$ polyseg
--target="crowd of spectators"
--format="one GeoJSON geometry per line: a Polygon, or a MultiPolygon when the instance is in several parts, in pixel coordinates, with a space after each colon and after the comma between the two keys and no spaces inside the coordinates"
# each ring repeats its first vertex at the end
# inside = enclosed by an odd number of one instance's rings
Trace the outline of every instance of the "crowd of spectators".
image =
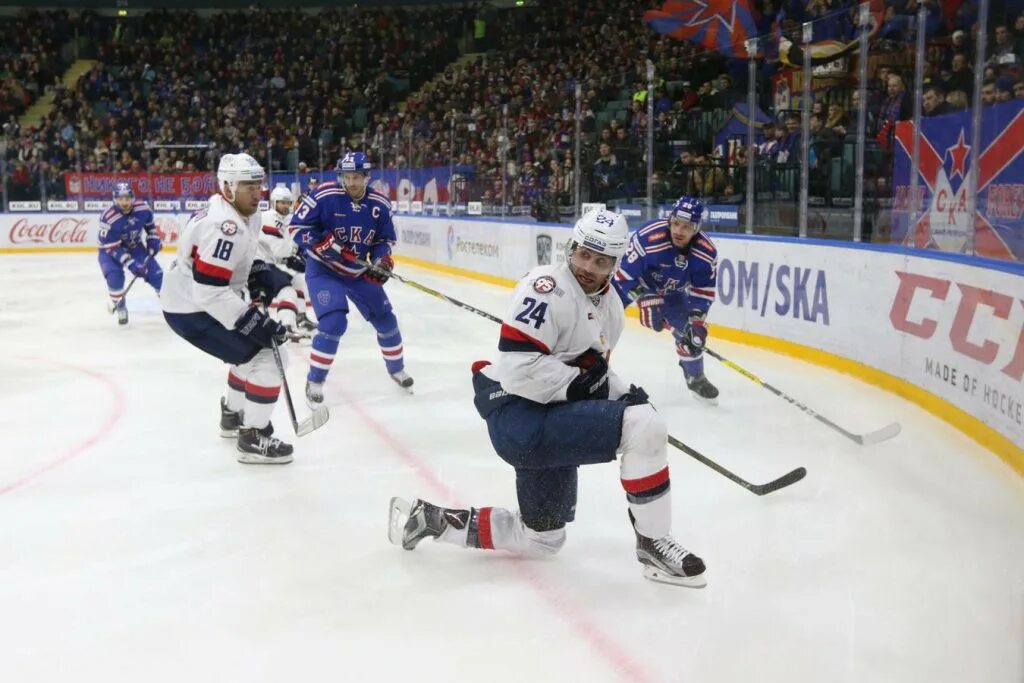
{"type": "MultiPolygon", "coordinates": [[[[277,169],[296,169],[300,160],[312,165],[337,156],[342,141],[360,134],[365,125],[352,114],[368,116],[390,108],[432,76],[434,65],[450,63],[458,54],[457,42],[473,15],[463,6],[447,9],[432,7],[368,9],[335,7],[311,14],[296,10],[253,10],[202,15],[184,10],[152,10],[125,21],[97,18],[92,34],[101,36],[94,46],[98,62],[71,90],[53,81],[54,107],[39,127],[22,131],[15,121],[4,130],[12,176],[26,167],[31,177],[42,177],[70,170],[117,172],[208,171],[218,151],[247,150],[277,169]],[[196,145],[193,149],[150,148],[154,145],[196,145]]],[[[6,25],[13,31],[24,22],[52,23],[57,15],[26,14],[6,25]]]]}
{"type": "MultiPolygon", "coordinates": [[[[543,6],[497,10],[468,5],[362,9],[254,10],[199,15],[179,10],[148,11],[125,21],[82,14],[28,12],[0,24],[8,54],[0,93],[53,89],[55,106],[37,129],[20,130],[14,109],[5,112],[8,170],[16,192],[31,193],[38,178],[56,196],[65,171],[162,172],[209,170],[218,152],[247,149],[279,171],[329,166],[344,148],[364,147],[379,164],[393,168],[457,166],[456,198],[531,207],[541,217],[554,218],[558,206],[571,205],[577,181],[585,200],[635,199],[646,195],[646,137],[653,124],[654,195],[661,201],[684,192],[738,202],[746,190],[745,147],[714,144],[713,134],[737,102],[746,102],[746,64],[692,44],[660,36],[641,20],[650,0],[553,0],[543,6]],[[98,62],[71,90],[60,85],[60,50],[75,23],[88,23],[98,62]],[[654,122],[648,122],[647,59],[655,66],[654,122]],[[470,56],[459,58],[460,41],[476,28],[470,56]],[[209,146],[190,149],[146,149],[153,144],[209,146]],[[576,141],[576,87],[580,89],[580,140],[576,141]],[[575,178],[577,142],[581,177],[575,178]]],[[[886,0],[885,19],[872,44],[872,77],[864,104],[875,192],[885,192],[895,123],[911,117],[914,104],[909,90],[918,0],[886,0]]],[[[971,104],[977,26],[975,1],[920,0],[930,8],[923,116],[935,116],[965,109],[971,104]]],[[[834,164],[856,140],[860,102],[853,76],[832,78],[816,93],[810,123],[812,191],[827,192],[834,164]]],[[[802,151],[799,113],[774,104],[770,78],[782,67],[775,54],[758,68],[757,103],[768,117],[756,149],[758,191],[792,188],[802,151]]],[[[1018,0],[992,8],[981,105],[1024,96],[1024,13],[1018,0]]],[[[854,0],[758,0],[759,31],[796,38],[802,21],[815,21],[814,39],[849,40],[857,34],[854,0]]]]}

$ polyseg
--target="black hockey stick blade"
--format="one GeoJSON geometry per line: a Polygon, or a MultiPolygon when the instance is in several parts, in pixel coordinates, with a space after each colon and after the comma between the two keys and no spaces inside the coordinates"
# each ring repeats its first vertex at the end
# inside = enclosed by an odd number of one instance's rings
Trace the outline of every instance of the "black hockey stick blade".
{"type": "Polygon", "coordinates": [[[807,472],[804,467],[799,467],[773,481],[763,484],[757,485],[751,484],[746,487],[758,496],[762,496],[775,491],[789,486],[801,480],[806,476],[807,472]]]}
{"type": "Polygon", "coordinates": [[[805,467],[800,467],[772,481],[762,484],[754,484],[737,475],[669,434],[668,439],[669,444],[682,451],[723,476],[758,496],[762,496],[789,486],[803,479],[807,473],[805,467]]]}
{"type": "Polygon", "coordinates": [[[330,415],[327,406],[320,406],[313,410],[310,416],[301,421],[294,424],[294,429],[297,437],[305,436],[322,427],[328,422],[330,415]]]}

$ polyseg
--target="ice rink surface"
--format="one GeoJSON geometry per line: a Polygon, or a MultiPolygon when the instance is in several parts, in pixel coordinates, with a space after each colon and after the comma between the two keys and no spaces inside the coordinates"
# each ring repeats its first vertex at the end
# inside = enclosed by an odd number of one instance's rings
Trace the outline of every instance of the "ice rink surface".
{"type": "MultiPolygon", "coordinates": [[[[792,487],[760,499],[671,448],[675,536],[707,561],[709,586],[700,591],[643,580],[615,463],[581,468],[579,509],[562,553],[547,561],[528,561],[428,542],[408,553],[386,542],[386,506],[391,495],[421,496],[442,504],[515,506],[513,472],[493,452],[470,398],[470,363],[496,355],[497,325],[396,282],[387,284],[405,337],[407,368],[416,380],[415,396],[404,395],[387,377],[370,327],[354,314],[326,388],[332,419],[326,427],[296,442],[296,462],[279,468],[237,464],[233,441],[218,437],[218,403],[227,369],[172,334],[160,315],[156,295],[141,281],[129,294],[130,326],[121,330],[105,311],[106,289],[93,254],[3,256],[0,313],[0,681],[554,681],[1019,682],[1024,680],[1024,482],[991,453],[910,403],[843,375],[748,347],[714,342],[725,355],[855,432],[900,420],[903,434],[873,448],[857,446],[710,358],[707,373],[723,392],[718,408],[699,406],[686,392],[670,340],[630,321],[612,363],[620,375],[645,387],[677,437],[754,482],[764,482],[802,464],[810,474],[792,487]]],[[[400,265],[404,275],[497,315],[503,314],[511,290],[400,265]]],[[[292,346],[289,379],[301,395],[308,347],[292,346]]],[[[291,438],[286,409],[279,403],[273,419],[281,435],[291,438]]]]}

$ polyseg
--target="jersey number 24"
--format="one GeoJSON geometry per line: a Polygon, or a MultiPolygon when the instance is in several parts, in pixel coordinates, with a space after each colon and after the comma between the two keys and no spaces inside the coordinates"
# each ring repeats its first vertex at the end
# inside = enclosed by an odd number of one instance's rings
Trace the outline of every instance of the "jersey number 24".
{"type": "Polygon", "coordinates": [[[515,318],[518,321],[528,325],[532,323],[535,329],[539,329],[544,322],[548,304],[545,302],[537,302],[533,297],[525,297],[523,303],[525,307],[515,318]]]}

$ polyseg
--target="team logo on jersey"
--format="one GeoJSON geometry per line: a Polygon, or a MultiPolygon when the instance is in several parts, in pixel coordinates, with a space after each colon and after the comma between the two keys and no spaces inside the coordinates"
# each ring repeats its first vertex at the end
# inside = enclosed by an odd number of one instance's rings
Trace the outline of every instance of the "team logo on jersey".
{"type": "Polygon", "coordinates": [[[545,275],[538,278],[534,281],[533,286],[534,290],[539,293],[551,293],[556,287],[556,282],[553,277],[545,275]]]}
{"type": "Polygon", "coordinates": [[[317,293],[317,299],[319,303],[325,306],[329,304],[331,299],[331,295],[329,290],[322,290],[317,293]]]}
{"type": "Polygon", "coordinates": [[[220,227],[221,232],[228,236],[234,236],[238,231],[238,225],[234,222],[230,220],[223,222],[220,227]]]}
{"type": "Polygon", "coordinates": [[[539,234],[536,238],[536,243],[537,265],[550,265],[552,254],[552,240],[551,236],[544,234],[539,234]]]}
{"type": "Polygon", "coordinates": [[[681,254],[677,254],[675,257],[675,265],[679,268],[684,270],[687,268],[688,262],[685,256],[681,254]]]}

